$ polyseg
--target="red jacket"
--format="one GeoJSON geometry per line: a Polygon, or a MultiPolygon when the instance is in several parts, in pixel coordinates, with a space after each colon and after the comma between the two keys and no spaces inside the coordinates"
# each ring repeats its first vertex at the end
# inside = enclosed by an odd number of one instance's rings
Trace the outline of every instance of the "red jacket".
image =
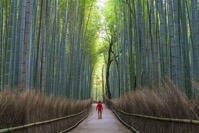
{"type": "Polygon", "coordinates": [[[96,109],[96,110],[101,111],[103,110],[102,104],[100,103],[98,103],[96,109]]]}

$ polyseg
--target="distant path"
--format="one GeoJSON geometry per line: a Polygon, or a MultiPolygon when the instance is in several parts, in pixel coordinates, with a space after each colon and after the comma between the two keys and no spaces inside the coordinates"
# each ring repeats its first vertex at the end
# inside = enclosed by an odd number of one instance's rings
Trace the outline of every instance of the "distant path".
{"type": "Polygon", "coordinates": [[[98,119],[97,112],[95,109],[96,108],[96,104],[92,104],[92,109],[90,114],[87,119],[86,119],[79,125],[73,130],[68,133],[131,133],[125,126],[121,124],[112,112],[112,111],[107,108],[103,103],[103,106],[104,110],[102,114],[102,119],[98,119]]]}

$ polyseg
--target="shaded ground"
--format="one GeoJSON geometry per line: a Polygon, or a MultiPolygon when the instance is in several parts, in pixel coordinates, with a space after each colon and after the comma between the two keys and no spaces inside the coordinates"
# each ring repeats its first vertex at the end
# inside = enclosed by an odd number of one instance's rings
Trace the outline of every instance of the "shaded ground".
{"type": "Polygon", "coordinates": [[[79,125],[73,130],[69,132],[72,133],[131,133],[125,126],[121,124],[112,112],[112,111],[107,108],[103,103],[103,106],[104,110],[102,114],[102,119],[98,119],[97,112],[95,109],[96,108],[96,104],[94,104],[93,103],[91,112],[87,119],[86,119],[79,125]]]}

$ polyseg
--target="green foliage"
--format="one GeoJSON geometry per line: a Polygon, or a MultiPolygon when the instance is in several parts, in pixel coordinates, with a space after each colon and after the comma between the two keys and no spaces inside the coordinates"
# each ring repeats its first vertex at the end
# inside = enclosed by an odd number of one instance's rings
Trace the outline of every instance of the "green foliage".
{"type": "Polygon", "coordinates": [[[77,98],[82,99],[89,98],[92,85],[92,75],[94,67],[97,63],[98,59],[98,38],[101,25],[101,15],[98,8],[95,8],[96,0],[42,0],[32,2],[34,5],[31,11],[30,18],[31,19],[25,18],[29,16],[25,14],[28,9],[30,3],[23,3],[22,1],[18,0],[16,8],[16,23],[10,24],[11,13],[10,9],[11,5],[11,1],[0,1],[1,11],[1,21],[0,26],[1,32],[0,36],[1,44],[1,57],[0,61],[1,73],[0,79],[1,83],[1,89],[8,86],[8,81],[12,81],[14,85],[10,88],[18,88],[22,84],[20,80],[23,77],[27,77],[23,80],[27,88],[36,88],[50,95],[58,96],[59,95],[67,96],[69,98],[77,98]],[[23,43],[24,34],[31,38],[25,43],[23,43]],[[7,29],[11,30],[16,34],[12,36],[9,35],[7,29]],[[13,48],[13,52],[8,53],[9,49],[4,46],[11,46],[8,48],[13,48]],[[31,23],[26,22],[22,24],[22,20],[29,20],[31,23]],[[8,58],[13,55],[16,57],[12,60],[8,58]],[[12,63],[13,68],[5,67],[12,63]],[[9,43],[8,45],[8,40],[14,42],[13,44],[9,43]],[[22,72],[22,68],[28,68],[22,72]],[[24,55],[29,58],[23,58],[24,55]],[[6,72],[2,69],[6,68],[6,72]],[[6,59],[5,56],[6,52],[7,57],[6,59]],[[20,17],[26,15],[22,18],[20,17]]]}
{"type": "Polygon", "coordinates": [[[107,26],[110,31],[110,32],[114,32],[115,28],[116,28],[115,25],[117,20],[116,19],[115,12],[115,8],[116,0],[108,0],[106,3],[106,5],[104,9],[105,21],[105,22],[107,26]]]}
{"type": "Polygon", "coordinates": [[[84,22],[85,26],[85,42],[86,46],[85,47],[88,51],[90,53],[93,65],[94,67],[97,62],[98,53],[97,52],[99,31],[101,26],[100,19],[101,21],[101,16],[98,8],[95,8],[94,5],[96,3],[90,3],[90,4],[88,3],[87,7],[91,7],[86,9],[89,9],[85,11],[85,24],[84,22]],[[91,4],[93,5],[90,5],[91,4]]]}

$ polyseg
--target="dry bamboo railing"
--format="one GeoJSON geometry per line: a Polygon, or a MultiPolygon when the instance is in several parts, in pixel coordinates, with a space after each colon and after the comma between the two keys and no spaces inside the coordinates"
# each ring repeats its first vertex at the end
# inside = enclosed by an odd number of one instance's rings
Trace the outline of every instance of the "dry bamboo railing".
{"type": "Polygon", "coordinates": [[[117,107],[112,107],[114,108],[118,111],[122,113],[123,114],[130,116],[140,117],[141,118],[150,119],[162,121],[176,122],[180,123],[195,124],[199,124],[199,121],[198,120],[184,119],[170,118],[158,117],[154,116],[150,116],[138,114],[134,114],[128,113],[116,108],[117,107]]]}
{"type": "Polygon", "coordinates": [[[127,116],[131,117],[135,117],[145,119],[157,121],[166,122],[176,123],[179,124],[177,123],[185,124],[189,124],[187,125],[191,124],[194,125],[199,126],[199,120],[186,119],[172,118],[168,118],[153,116],[144,115],[140,114],[135,114],[126,112],[120,109],[119,109],[112,104],[110,100],[105,98],[106,105],[111,109],[116,116],[123,124],[134,132],[139,133],[139,131],[133,127],[132,126],[132,125],[127,122],[123,119],[122,119],[120,115],[123,115],[129,117],[127,116]]]}
{"type": "MultiPolygon", "coordinates": [[[[74,114],[62,117],[49,120],[38,122],[28,124],[20,126],[12,127],[8,128],[0,129],[0,133],[3,133],[15,131],[22,129],[28,128],[41,125],[47,124],[58,121],[63,120],[69,118],[78,116],[84,113],[90,109],[88,108],[76,114],[74,114]]],[[[77,122],[78,123],[68,129],[69,130],[73,128],[79,124],[82,120],[88,116],[88,112],[87,114],[84,118],[77,122]]]]}
{"type": "Polygon", "coordinates": [[[127,127],[130,129],[132,129],[130,130],[136,133],[138,133],[140,132],[133,127],[128,124],[121,119],[114,109],[111,109],[116,116],[120,121],[121,122],[127,127]]]}
{"type": "Polygon", "coordinates": [[[78,123],[81,123],[84,119],[88,117],[89,114],[86,115],[86,116],[79,121],[73,126],[60,132],[61,133],[67,132],[73,129],[78,125],[80,124],[78,123]]]}

